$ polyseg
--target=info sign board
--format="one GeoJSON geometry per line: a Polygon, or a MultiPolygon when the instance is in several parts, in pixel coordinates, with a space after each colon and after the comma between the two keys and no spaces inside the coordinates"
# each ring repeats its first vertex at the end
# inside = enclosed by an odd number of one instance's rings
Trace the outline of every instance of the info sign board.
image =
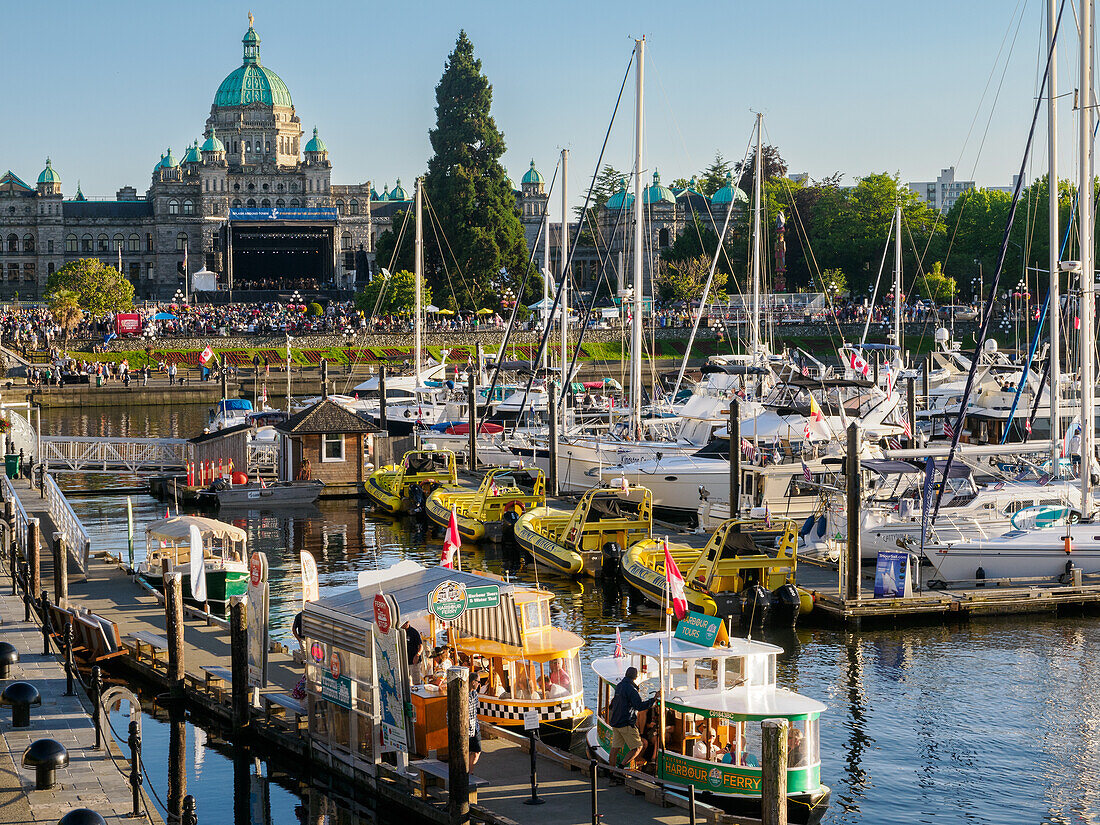
{"type": "Polygon", "coordinates": [[[249,577],[247,595],[248,677],[250,685],[254,687],[266,687],[269,640],[268,614],[269,600],[268,563],[265,554],[257,551],[252,554],[249,561],[249,577]]]}
{"type": "Polygon", "coordinates": [[[674,636],[678,639],[707,647],[712,647],[720,637],[728,641],[721,617],[705,615],[694,611],[689,611],[685,617],[678,622],[674,636]]]}
{"type": "Polygon", "coordinates": [[[874,594],[874,598],[906,598],[912,596],[912,585],[910,579],[910,553],[902,551],[879,551],[877,556],[874,594]]]}
{"type": "Polygon", "coordinates": [[[375,657],[375,671],[378,690],[378,714],[382,731],[382,743],[384,747],[407,753],[409,739],[405,711],[408,698],[409,683],[405,635],[400,626],[399,610],[395,598],[381,593],[375,596],[373,602],[374,620],[371,624],[375,657]]]}
{"type": "Polygon", "coordinates": [[[498,585],[468,586],[464,583],[448,580],[438,585],[428,597],[428,611],[440,620],[450,622],[456,620],[467,610],[498,607],[500,602],[500,594],[498,585]]]}
{"type": "Polygon", "coordinates": [[[346,709],[351,709],[351,679],[346,673],[344,658],[342,654],[333,650],[328,658],[327,667],[321,671],[321,698],[346,709]]]}

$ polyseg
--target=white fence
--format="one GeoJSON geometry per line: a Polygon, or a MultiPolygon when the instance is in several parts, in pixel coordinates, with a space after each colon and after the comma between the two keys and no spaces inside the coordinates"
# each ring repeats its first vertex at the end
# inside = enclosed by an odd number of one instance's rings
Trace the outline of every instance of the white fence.
{"type": "Polygon", "coordinates": [[[65,496],[49,473],[43,473],[43,480],[45,495],[51,518],[64,539],[67,551],[78,566],[82,573],[86,573],[90,549],[90,539],[84,526],[71,507],[65,496]]]}
{"type": "Polygon", "coordinates": [[[279,456],[279,446],[277,442],[271,441],[263,441],[259,442],[249,442],[248,447],[248,454],[247,469],[251,471],[259,469],[276,469],[279,456]]]}
{"type": "MultiPolygon", "coordinates": [[[[2,486],[4,500],[13,502],[14,515],[12,528],[16,546],[25,556],[28,530],[28,526],[32,520],[27,514],[10,480],[5,473],[0,473],[0,486],[2,486]]],[[[37,523],[38,519],[36,517],[33,521],[37,523]]]]}
{"type": "Polygon", "coordinates": [[[134,473],[145,471],[183,469],[185,465],[185,439],[173,438],[121,438],[45,436],[41,438],[43,459],[47,471],[62,472],[124,471],[134,473]]]}

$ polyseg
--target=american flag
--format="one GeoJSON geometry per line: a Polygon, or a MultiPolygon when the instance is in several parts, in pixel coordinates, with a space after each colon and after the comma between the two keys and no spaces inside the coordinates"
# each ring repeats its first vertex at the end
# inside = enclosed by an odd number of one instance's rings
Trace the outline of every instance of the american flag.
{"type": "Polygon", "coordinates": [[[902,447],[900,441],[895,437],[891,437],[888,441],[890,448],[894,450],[900,450],[902,447]]]}
{"type": "Polygon", "coordinates": [[[756,450],[752,442],[751,442],[746,439],[742,438],[741,447],[742,454],[750,461],[755,459],[756,450]]]}
{"type": "Polygon", "coordinates": [[[951,438],[955,438],[955,431],[954,427],[946,417],[944,420],[944,433],[947,437],[951,438]]]}
{"type": "Polygon", "coordinates": [[[901,425],[905,434],[908,439],[912,439],[912,433],[911,428],[909,424],[907,414],[903,413],[900,417],[901,425]]]}
{"type": "Polygon", "coordinates": [[[803,475],[807,482],[812,482],[812,476],[811,472],[806,463],[803,459],[801,463],[803,475]]]}

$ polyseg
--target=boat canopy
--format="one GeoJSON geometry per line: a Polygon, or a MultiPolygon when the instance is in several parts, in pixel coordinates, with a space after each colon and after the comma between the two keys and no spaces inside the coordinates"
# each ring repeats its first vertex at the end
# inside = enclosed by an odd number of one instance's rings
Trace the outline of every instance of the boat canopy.
{"type": "Polygon", "coordinates": [[[814,699],[782,688],[742,686],[720,691],[706,692],[674,692],[666,696],[666,704],[679,707],[694,713],[711,717],[760,720],[778,716],[790,719],[815,718],[827,709],[824,704],[814,699]]]}
{"type": "Polygon", "coordinates": [[[729,646],[709,647],[673,637],[670,639],[666,633],[651,633],[636,637],[623,644],[624,650],[637,655],[659,659],[662,653],[667,660],[681,660],[686,661],[702,659],[722,658],[768,654],[777,655],[783,652],[782,648],[768,643],[750,640],[738,637],[731,638],[729,646]]]}
{"type": "Polygon", "coordinates": [[[251,401],[243,398],[238,398],[234,399],[223,399],[218,401],[216,408],[223,412],[228,411],[251,411],[253,408],[251,401]]]}
{"type": "Polygon", "coordinates": [[[146,537],[172,544],[178,544],[189,541],[191,525],[197,526],[205,540],[213,538],[233,542],[244,542],[247,537],[246,531],[231,524],[204,517],[186,515],[153,522],[146,526],[146,537]]]}

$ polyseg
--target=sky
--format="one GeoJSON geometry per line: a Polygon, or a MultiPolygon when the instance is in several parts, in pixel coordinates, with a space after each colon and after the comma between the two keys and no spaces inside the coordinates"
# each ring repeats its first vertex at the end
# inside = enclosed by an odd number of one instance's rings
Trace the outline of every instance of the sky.
{"type": "MultiPolygon", "coordinates": [[[[637,35],[646,37],[644,172],[660,171],[664,183],[699,172],[720,151],[728,160],[742,157],[750,140],[755,110],[764,113],[764,140],[777,146],[792,172],[807,172],[816,179],[841,171],[847,181],[875,172],[899,173],[903,182],[934,180],[941,169],[955,165],[959,179],[976,179],[980,186],[1008,186],[1019,167],[1037,89],[1046,0],[925,0],[915,3],[857,0],[744,2],[740,0],[500,2],[214,2],[164,3],[60,0],[53,3],[4,3],[5,44],[0,53],[5,118],[0,130],[0,166],[33,183],[49,154],[69,197],[79,181],[86,196],[111,196],[124,184],[146,191],[152,168],[168,146],[179,157],[202,130],[220,80],[240,65],[249,9],[261,39],[261,60],[287,83],[306,136],[316,124],[330,151],[334,183],[408,184],[427,167],[437,82],[460,29],[467,30],[493,88],[493,114],[508,147],[502,163],[517,183],[533,158],[549,182],[561,148],[570,149],[569,199],[579,200],[588,186],[637,35]]],[[[604,160],[622,170],[633,167],[634,77],[630,77],[604,160]]],[[[1072,175],[1071,95],[1060,99],[1062,176],[1072,175]]],[[[1063,90],[1075,87],[1076,45],[1070,36],[1058,61],[1063,90]]],[[[1045,172],[1045,115],[1027,178],[1045,172]]]]}

